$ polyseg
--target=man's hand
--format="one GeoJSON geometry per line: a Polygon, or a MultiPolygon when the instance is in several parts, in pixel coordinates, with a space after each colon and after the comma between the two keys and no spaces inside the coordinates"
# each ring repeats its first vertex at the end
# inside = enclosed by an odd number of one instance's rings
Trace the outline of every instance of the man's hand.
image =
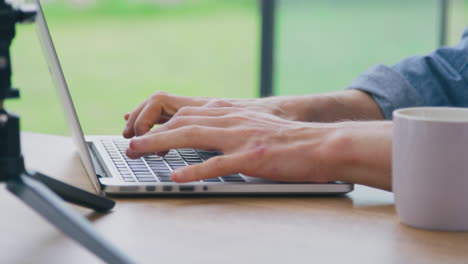
{"type": "Polygon", "coordinates": [[[320,173],[321,168],[326,162],[321,160],[322,156],[320,152],[327,136],[331,130],[331,125],[324,125],[318,126],[310,131],[313,125],[299,122],[288,121],[272,115],[234,107],[213,108],[201,107],[184,107],[169,121],[143,136],[131,140],[127,155],[131,158],[141,157],[147,153],[157,152],[162,153],[174,148],[191,148],[223,151],[225,155],[212,158],[204,163],[190,166],[177,170],[172,175],[174,181],[181,182],[186,182],[238,173],[274,180],[301,182],[325,182],[329,180],[323,177],[327,173],[320,173]]]}
{"type": "Polygon", "coordinates": [[[129,138],[146,134],[156,124],[161,124],[166,122],[176,114],[182,107],[191,106],[213,108],[235,107],[274,115],[287,120],[295,121],[318,122],[327,122],[343,120],[370,120],[382,119],[382,115],[377,105],[370,96],[357,90],[350,90],[342,92],[318,95],[296,96],[283,96],[263,98],[247,99],[226,99],[202,97],[193,97],[177,96],[162,92],[156,92],[130,113],[125,114],[125,119],[127,123],[123,133],[124,137],[129,138]]]}
{"type": "Polygon", "coordinates": [[[210,108],[206,107],[183,107],[169,120],[145,135],[132,139],[127,154],[130,158],[137,158],[149,153],[163,153],[174,148],[195,148],[221,151],[225,154],[211,159],[203,163],[185,167],[172,172],[172,179],[177,182],[186,182],[238,173],[277,181],[300,182],[326,182],[339,180],[365,184],[390,190],[389,178],[391,146],[391,125],[386,122],[356,122],[320,124],[316,123],[308,123],[286,120],[273,115],[237,107],[210,108]]]}

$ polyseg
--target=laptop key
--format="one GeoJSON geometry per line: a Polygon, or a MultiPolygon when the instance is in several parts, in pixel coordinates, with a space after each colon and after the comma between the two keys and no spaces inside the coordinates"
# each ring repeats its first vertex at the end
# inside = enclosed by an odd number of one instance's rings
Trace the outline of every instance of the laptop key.
{"type": "Polygon", "coordinates": [[[136,161],[128,161],[127,163],[131,166],[146,166],[144,162],[136,161]]]}
{"type": "Polygon", "coordinates": [[[168,165],[165,163],[158,163],[156,164],[149,164],[147,165],[151,168],[168,168],[168,165]]]}
{"type": "Polygon", "coordinates": [[[133,171],[134,174],[138,176],[143,176],[145,175],[152,176],[152,173],[148,170],[144,171],[133,171]]]}
{"type": "Polygon", "coordinates": [[[155,177],[151,174],[135,174],[135,177],[140,178],[153,178],[155,177]]]}
{"type": "Polygon", "coordinates": [[[167,168],[151,168],[152,171],[157,174],[164,173],[169,173],[167,174],[172,173],[170,172],[172,171],[167,168]]]}
{"type": "Polygon", "coordinates": [[[161,183],[162,182],[172,182],[172,180],[170,179],[159,179],[161,183]]]}
{"type": "Polygon", "coordinates": [[[176,164],[169,164],[171,168],[175,169],[176,168],[181,168],[186,166],[186,164],[184,163],[178,163],[176,164]]]}
{"type": "Polygon", "coordinates": [[[207,160],[213,157],[221,155],[219,153],[215,152],[202,151],[198,151],[198,154],[204,159],[202,160],[207,160]]]}
{"type": "Polygon", "coordinates": [[[150,166],[150,167],[153,171],[162,172],[170,172],[170,169],[168,167],[164,167],[150,166]]]}
{"type": "Polygon", "coordinates": [[[223,177],[224,182],[245,182],[245,180],[241,179],[224,179],[223,177]]]}
{"type": "Polygon", "coordinates": [[[148,162],[163,162],[163,158],[146,158],[144,159],[148,162]]]}
{"type": "Polygon", "coordinates": [[[220,182],[222,181],[218,178],[212,178],[208,179],[203,179],[202,182],[220,182]]]}
{"type": "Polygon", "coordinates": [[[146,169],[133,169],[132,167],[132,171],[136,174],[151,174],[150,171],[145,168],[146,169]]]}
{"type": "Polygon", "coordinates": [[[175,154],[166,154],[168,155],[164,156],[164,159],[168,160],[173,159],[181,159],[181,157],[179,155],[175,154]]]}
{"type": "Polygon", "coordinates": [[[160,161],[162,162],[148,162],[148,164],[151,168],[151,166],[158,167],[167,167],[167,166],[164,162],[160,161]]]}
{"type": "Polygon", "coordinates": [[[169,164],[173,164],[182,163],[183,165],[184,161],[181,159],[169,159],[165,161],[169,164]]]}
{"type": "Polygon", "coordinates": [[[182,165],[186,163],[182,160],[178,160],[176,161],[168,161],[166,162],[170,165],[182,165]]]}
{"type": "Polygon", "coordinates": [[[162,160],[163,158],[164,157],[154,156],[146,156],[142,159],[149,161],[147,160],[162,160]]]}
{"type": "Polygon", "coordinates": [[[124,178],[124,181],[127,182],[135,182],[137,181],[133,178],[124,178]]]}
{"type": "Polygon", "coordinates": [[[200,159],[195,159],[189,158],[191,159],[186,159],[184,160],[188,163],[194,164],[200,163],[204,162],[200,159]]]}
{"type": "Polygon", "coordinates": [[[152,171],[156,174],[158,174],[165,173],[169,175],[171,172],[169,169],[152,169],[152,171]]]}
{"type": "Polygon", "coordinates": [[[156,178],[138,178],[138,181],[141,182],[157,182],[156,178]]]}
{"type": "Polygon", "coordinates": [[[170,164],[173,163],[184,163],[184,160],[181,158],[176,158],[178,159],[173,158],[171,159],[165,159],[166,162],[170,164]]]}
{"type": "Polygon", "coordinates": [[[229,175],[221,177],[222,180],[226,182],[245,182],[245,181],[240,175],[236,174],[232,174],[230,175],[229,175]]]}
{"type": "Polygon", "coordinates": [[[159,167],[166,168],[168,167],[166,163],[162,162],[158,163],[148,163],[148,166],[151,167],[159,167]]]}
{"type": "Polygon", "coordinates": [[[172,179],[169,177],[159,177],[157,178],[161,181],[159,182],[172,182],[172,179]]]}
{"type": "Polygon", "coordinates": [[[142,162],[135,162],[129,161],[126,163],[130,166],[139,167],[147,167],[145,166],[147,165],[142,162]]]}
{"type": "Polygon", "coordinates": [[[220,178],[225,179],[242,179],[242,177],[238,175],[225,175],[227,176],[223,176],[220,178]]]}
{"type": "Polygon", "coordinates": [[[148,179],[155,179],[155,177],[153,176],[137,176],[135,177],[139,180],[143,179],[141,180],[148,179]]]}
{"type": "Polygon", "coordinates": [[[129,168],[146,168],[148,167],[144,164],[127,164],[131,167],[129,168]]]}

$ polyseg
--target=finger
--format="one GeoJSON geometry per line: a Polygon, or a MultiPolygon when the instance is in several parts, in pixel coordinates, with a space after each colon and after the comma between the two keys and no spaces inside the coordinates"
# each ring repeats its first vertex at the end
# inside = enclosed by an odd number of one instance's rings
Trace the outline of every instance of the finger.
{"type": "Polygon", "coordinates": [[[158,123],[163,124],[169,121],[172,117],[168,115],[164,114],[160,117],[160,118],[158,122],[158,123]]]}
{"type": "Polygon", "coordinates": [[[202,179],[213,178],[241,172],[246,161],[245,155],[241,154],[232,154],[230,155],[218,156],[210,159],[203,163],[193,165],[178,169],[172,172],[171,176],[174,182],[185,182],[198,181],[202,179]]]}
{"type": "MultiPolygon", "coordinates": [[[[145,153],[136,152],[128,149],[127,149],[126,154],[126,156],[130,158],[131,159],[135,159],[150,155],[155,154],[153,153],[149,153],[151,152],[145,153]]],[[[163,156],[166,154],[162,155],[156,154],[159,156],[163,156]]]]}
{"type": "Polygon", "coordinates": [[[163,123],[178,111],[181,107],[189,105],[190,106],[199,106],[205,104],[208,99],[172,95],[164,92],[157,92],[152,95],[142,104],[135,110],[131,114],[128,120],[127,125],[124,131],[124,137],[129,138],[138,135],[144,134],[151,120],[154,120],[153,124],[160,120],[163,123]],[[148,111],[142,112],[148,105],[148,111]],[[135,126],[135,122],[140,121],[142,122],[135,126]],[[151,112],[150,110],[156,110],[155,112],[151,112]]]}
{"type": "Polygon", "coordinates": [[[218,117],[213,117],[207,116],[209,117],[191,116],[185,116],[181,117],[176,117],[172,119],[166,123],[152,130],[149,134],[155,134],[176,129],[184,127],[196,125],[199,126],[210,127],[225,128],[230,127],[235,124],[235,120],[230,118],[218,117]]]}
{"type": "Polygon", "coordinates": [[[142,109],[144,108],[147,102],[148,101],[145,101],[139,105],[135,110],[131,112],[128,118],[126,126],[123,132],[123,136],[126,138],[130,138],[134,136],[135,136],[134,129],[134,123],[142,109]]]}
{"type": "Polygon", "coordinates": [[[231,107],[234,105],[226,99],[210,99],[204,106],[206,107],[215,108],[231,107]]]}
{"type": "Polygon", "coordinates": [[[179,110],[175,116],[222,116],[234,113],[238,113],[242,111],[243,110],[242,108],[232,107],[215,108],[209,107],[184,107],[179,110]]]}
{"type": "Polygon", "coordinates": [[[127,121],[128,121],[128,117],[129,118],[131,113],[126,113],[124,116],[124,120],[127,121]]]}
{"type": "Polygon", "coordinates": [[[147,153],[161,152],[176,148],[187,148],[210,149],[220,150],[228,144],[230,144],[226,138],[230,138],[231,134],[228,130],[219,128],[204,127],[196,126],[188,126],[155,134],[149,134],[132,139],[127,150],[127,155],[131,158],[135,158],[140,157],[147,153]]]}
{"type": "MultiPolygon", "coordinates": [[[[164,112],[164,106],[159,102],[152,102],[147,104],[144,108],[140,113],[134,124],[135,135],[140,136],[145,134],[156,124],[161,124],[165,123],[171,119],[171,115],[164,112]]],[[[175,111],[177,110],[172,110],[175,111]]]]}
{"type": "Polygon", "coordinates": [[[162,107],[160,103],[158,102],[153,102],[148,104],[143,108],[138,116],[135,121],[133,126],[135,135],[138,136],[146,134],[158,121],[160,118],[162,114],[162,107]]]}

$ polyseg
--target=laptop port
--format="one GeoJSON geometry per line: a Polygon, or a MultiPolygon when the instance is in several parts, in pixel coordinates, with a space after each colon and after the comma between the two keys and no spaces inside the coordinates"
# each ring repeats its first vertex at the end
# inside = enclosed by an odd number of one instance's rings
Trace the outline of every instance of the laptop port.
{"type": "Polygon", "coordinates": [[[185,185],[187,186],[180,186],[179,189],[181,192],[193,192],[195,188],[196,187],[189,185],[185,185]]]}
{"type": "Polygon", "coordinates": [[[173,187],[171,186],[163,186],[163,191],[168,192],[172,191],[173,187]]]}
{"type": "Polygon", "coordinates": [[[146,186],[146,191],[154,192],[156,189],[156,187],[154,186],[146,186]]]}
{"type": "Polygon", "coordinates": [[[119,188],[121,192],[137,192],[138,190],[138,186],[123,186],[119,188]]]}

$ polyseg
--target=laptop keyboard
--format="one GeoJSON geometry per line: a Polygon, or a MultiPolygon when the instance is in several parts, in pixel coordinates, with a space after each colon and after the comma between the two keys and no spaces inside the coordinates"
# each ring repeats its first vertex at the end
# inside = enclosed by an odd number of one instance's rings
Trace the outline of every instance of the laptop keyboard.
{"type": "MultiPolygon", "coordinates": [[[[126,156],[125,152],[128,147],[129,141],[120,139],[100,139],[103,145],[125,182],[141,182],[145,183],[158,182],[172,182],[170,175],[171,171],[179,168],[203,162],[215,156],[222,155],[220,152],[211,152],[202,150],[188,149],[175,149],[171,150],[163,158],[156,155],[151,155],[136,159],[131,159],[126,156]]],[[[201,180],[201,182],[246,182],[239,174],[232,174],[221,177],[201,180]]]]}

